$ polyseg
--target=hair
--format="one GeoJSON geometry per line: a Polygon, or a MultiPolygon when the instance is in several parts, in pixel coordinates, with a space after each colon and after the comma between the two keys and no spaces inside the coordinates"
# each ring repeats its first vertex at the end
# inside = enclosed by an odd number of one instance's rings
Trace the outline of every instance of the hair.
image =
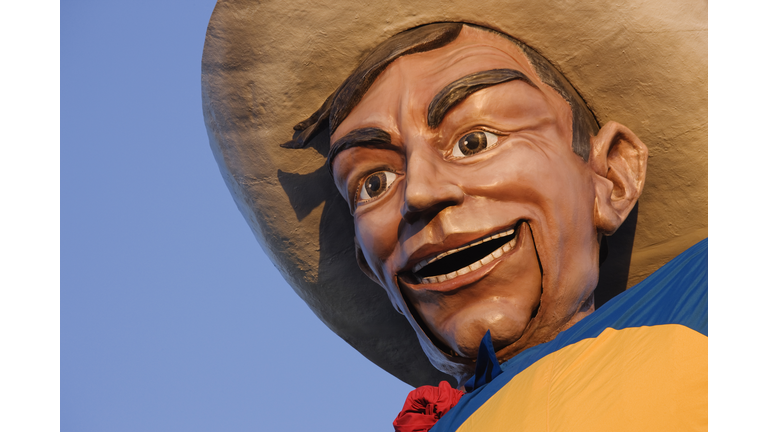
{"type": "Polygon", "coordinates": [[[599,127],[595,117],[582,98],[569,82],[553,65],[537,52],[522,42],[506,34],[480,26],[462,23],[433,23],[407,30],[392,37],[376,47],[361,63],[333,94],[328,97],[320,108],[308,118],[294,126],[294,138],[281,146],[288,148],[304,148],[318,134],[328,128],[331,135],[359,102],[379,75],[396,59],[406,55],[434,50],[447,45],[456,39],[464,26],[470,26],[505,37],[516,45],[530,62],[539,78],[562,96],[571,107],[572,115],[572,150],[584,160],[588,161],[590,150],[590,136],[597,134],[599,127]]]}

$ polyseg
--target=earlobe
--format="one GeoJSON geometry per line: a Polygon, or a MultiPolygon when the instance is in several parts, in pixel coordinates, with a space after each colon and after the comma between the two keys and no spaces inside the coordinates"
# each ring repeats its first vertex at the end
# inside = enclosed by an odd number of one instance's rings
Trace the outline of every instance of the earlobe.
{"type": "Polygon", "coordinates": [[[595,187],[595,225],[599,233],[611,235],[619,228],[634,206],[642,192],[645,180],[648,152],[647,148],[631,130],[617,122],[609,122],[601,128],[597,135],[591,139],[591,149],[589,164],[595,175],[594,183],[595,187]]]}

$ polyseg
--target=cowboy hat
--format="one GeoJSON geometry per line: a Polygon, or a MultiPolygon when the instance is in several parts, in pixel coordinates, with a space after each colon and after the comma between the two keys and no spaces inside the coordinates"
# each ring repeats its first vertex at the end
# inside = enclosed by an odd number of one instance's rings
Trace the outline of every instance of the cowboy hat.
{"type": "Polygon", "coordinates": [[[297,293],[326,325],[376,364],[411,385],[435,384],[446,377],[431,366],[407,320],[393,309],[385,293],[357,268],[352,217],[324,167],[329,143],[328,131],[320,132],[305,149],[288,149],[280,146],[293,138],[293,126],[312,115],[376,45],[403,31],[433,22],[463,22],[497,30],[524,42],[548,59],[581,95],[601,125],[613,119],[629,127],[649,148],[647,179],[642,197],[629,220],[608,242],[609,258],[603,263],[597,294],[607,297],[634,284],[707,235],[707,2],[680,4],[660,1],[584,2],[502,0],[397,2],[293,1],[234,1],[219,1],[210,19],[203,56],[202,79],[204,113],[211,146],[224,178],[238,206],[267,254],[297,293]]]}

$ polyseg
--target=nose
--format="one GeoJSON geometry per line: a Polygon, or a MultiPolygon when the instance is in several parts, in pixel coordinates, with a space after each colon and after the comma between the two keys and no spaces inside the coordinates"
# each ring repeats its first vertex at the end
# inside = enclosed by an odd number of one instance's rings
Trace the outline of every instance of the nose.
{"type": "Polygon", "coordinates": [[[458,178],[448,172],[447,163],[430,149],[424,148],[410,152],[406,161],[406,180],[404,206],[402,213],[405,220],[410,223],[420,219],[430,220],[441,211],[447,207],[459,205],[464,201],[464,193],[457,182],[458,178]]]}

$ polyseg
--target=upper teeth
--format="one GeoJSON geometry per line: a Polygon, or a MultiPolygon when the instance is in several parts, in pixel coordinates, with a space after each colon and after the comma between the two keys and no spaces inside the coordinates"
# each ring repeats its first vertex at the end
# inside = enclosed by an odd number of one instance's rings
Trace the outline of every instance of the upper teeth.
{"type": "MultiPolygon", "coordinates": [[[[512,249],[516,241],[516,237],[490,254],[483,258],[463,268],[445,275],[441,275],[430,277],[426,277],[422,279],[422,283],[430,283],[441,282],[445,280],[452,279],[459,275],[465,274],[482,266],[501,256],[504,253],[512,249]]],[[[510,230],[493,235],[464,246],[444,252],[433,258],[421,261],[414,266],[412,272],[415,273],[427,265],[432,263],[447,256],[480,244],[489,241],[514,234],[515,228],[510,230]]]]}

